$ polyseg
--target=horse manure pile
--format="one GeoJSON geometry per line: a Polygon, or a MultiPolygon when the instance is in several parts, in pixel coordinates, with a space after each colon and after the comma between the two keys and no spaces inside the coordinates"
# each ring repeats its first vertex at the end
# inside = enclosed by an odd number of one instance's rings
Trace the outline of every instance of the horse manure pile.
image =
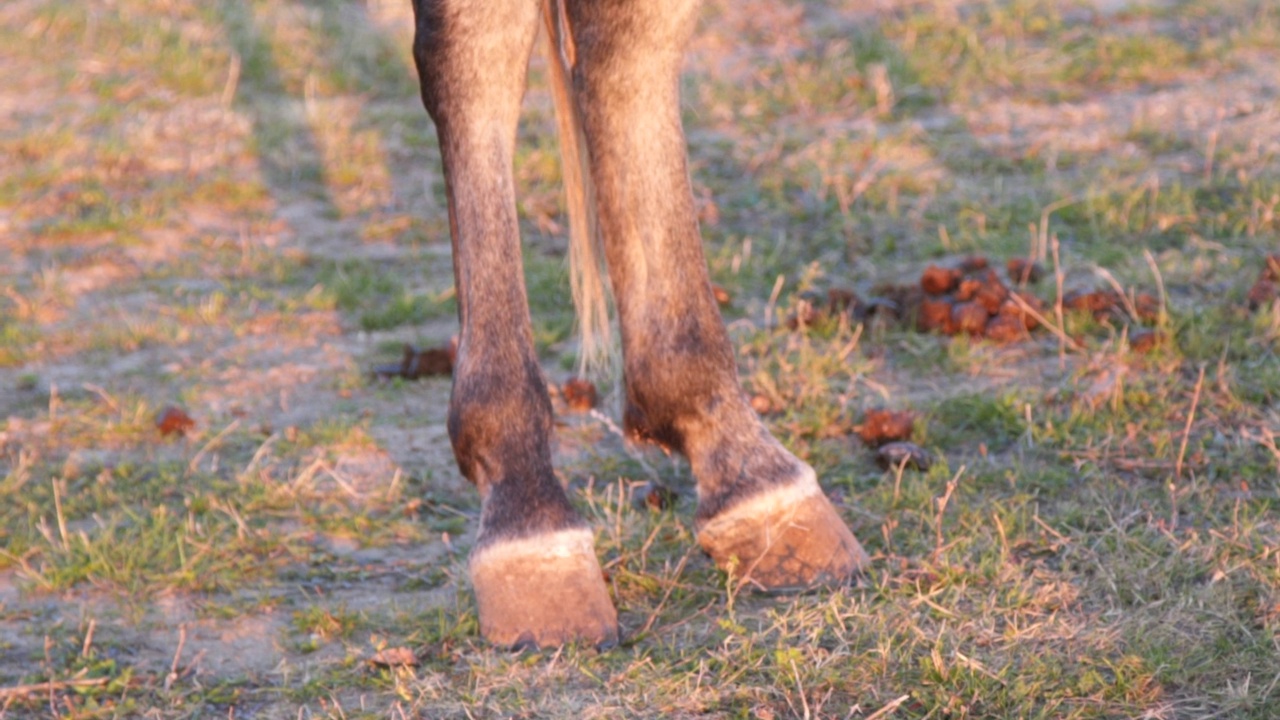
{"type": "MultiPolygon", "coordinates": [[[[1044,305],[1038,297],[1024,290],[1010,289],[984,257],[974,256],[963,260],[958,267],[929,266],[921,275],[920,286],[923,293],[916,317],[916,328],[923,332],[935,332],[947,335],[964,334],[1003,343],[1020,341],[1029,337],[1029,333],[1040,326],[1044,305]]],[[[1039,279],[1044,273],[1038,264],[1016,258],[1008,263],[1008,271],[1011,281],[1039,279]]]]}
{"type": "MultiPolygon", "coordinates": [[[[877,322],[907,329],[950,336],[963,335],[1003,344],[1025,341],[1049,322],[1046,318],[1056,313],[1050,304],[1028,289],[1047,275],[1042,265],[1025,258],[1014,257],[1005,262],[1003,277],[985,256],[970,256],[951,263],[930,265],[922,271],[917,284],[883,284],[873,287],[871,296],[865,299],[845,288],[832,288],[824,294],[809,290],[795,299],[795,308],[785,321],[788,328],[794,330],[819,326],[843,317],[852,321],[877,322]]],[[[1161,305],[1153,295],[1142,293],[1130,296],[1114,290],[1074,290],[1061,298],[1063,312],[1087,313],[1097,321],[1130,326],[1130,348],[1144,353],[1158,345],[1158,334],[1140,326],[1156,322],[1161,305]]]]}

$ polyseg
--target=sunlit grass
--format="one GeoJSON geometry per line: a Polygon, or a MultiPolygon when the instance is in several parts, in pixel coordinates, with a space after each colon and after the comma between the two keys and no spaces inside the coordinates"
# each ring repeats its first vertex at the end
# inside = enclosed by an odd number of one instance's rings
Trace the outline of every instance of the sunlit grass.
{"type": "MultiPolygon", "coordinates": [[[[457,315],[438,153],[407,61],[408,26],[388,30],[375,3],[123,0],[109,5],[19,2],[0,10],[0,42],[22,100],[0,130],[0,506],[0,688],[53,680],[58,714],[70,717],[180,717],[261,712],[279,716],[1010,717],[1272,717],[1280,608],[1276,508],[1280,484],[1280,306],[1247,311],[1244,295],[1280,239],[1280,185],[1273,130],[1276,8],[1258,0],[1115,4],[1037,0],[904,4],[874,15],[834,6],[709,2],[683,81],[691,172],[713,277],[724,289],[744,390],[769,402],[765,422],[812,465],[875,562],[856,586],[796,597],[754,596],[696,549],[695,493],[683,464],[625,446],[607,423],[579,416],[558,426],[559,467],[573,503],[589,521],[625,634],[620,648],[504,653],[481,642],[465,567],[480,500],[457,476],[444,423],[449,380],[382,382],[368,372],[407,342],[446,343],[457,315]],[[995,263],[1038,251],[1051,276],[1032,289],[1052,306],[1058,270],[1067,290],[1098,287],[1165,295],[1160,344],[1144,353],[1129,344],[1136,324],[1066,311],[1061,330],[1012,347],[839,317],[793,333],[784,323],[808,293],[915,283],[924,264],[984,253],[995,263]],[[876,406],[916,412],[915,438],[935,459],[928,472],[883,470],[851,429],[876,406]],[[270,660],[265,669],[235,664],[236,637],[247,631],[270,660]],[[157,413],[183,406],[196,423],[184,436],[160,434],[157,413]],[[675,505],[657,512],[635,501],[650,481],[674,487],[675,505]],[[410,649],[416,668],[372,667],[372,655],[391,646],[410,649]]],[[[514,169],[536,346],[554,383],[574,365],[558,158],[541,60],[534,59],[514,169]]],[[[17,716],[50,710],[45,691],[14,700],[17,716]]]]}

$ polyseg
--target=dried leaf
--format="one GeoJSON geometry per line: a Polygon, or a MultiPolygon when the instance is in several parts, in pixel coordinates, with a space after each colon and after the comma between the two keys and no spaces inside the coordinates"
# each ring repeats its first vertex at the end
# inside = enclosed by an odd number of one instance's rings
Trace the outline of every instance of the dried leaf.
{"type": "Polygon", "coordinates": [[[914,414],[908,411],[895,411],[884,409],[873,409],[867,411],[862,422],[855,430],[861,439],[869,446],[876,447],[892,442],[902,441],[910,439],[913,431],[915,418],[914,414]]]}
{"type": "Polygon", "coordinates": [[[383,365],[375,367],[373,371],[376,376],[387,378],[398,377],[410,380],[431,376],[451,376],[456,357],[457,349],[457,339],[453,338],[448,346],[420,349],[408,344],[404,345],[402,360],[398,365],[383,365]]]}
{"type": "Polygon", "coordinates": [[[580,412],[586,412],[596,407],[598,400],[597,388],[590,381],[579,378],[570,378],[561,386],[561,394],[567,406],[571,411],[580,412]]]}
{"type": "Polygon", "coordinates": [[[643,505],[651,511],[660,512],[673,507],[678,498],[678,494],[673,490],[663,485],[655,483],[651,483],[646,486],[642,498],[643,505]]]}
{"type": "Polygon", "coordinates": [[[385,648],[377,652],[369,661],[372,666],[389,668],[404,667],[416,667],[419,663],[418,659],[412,651],[404,647],[396,647],[392,648],[385,648]]]}
{"type": "Polygon", "coordinates": [[[155,424],[162,435],[167,436],[175,434],[179,436],[185,436],[187,432],[195,427],[195,422],[183,409],[170,405],[162,409],[156,416],[155,424]]]}

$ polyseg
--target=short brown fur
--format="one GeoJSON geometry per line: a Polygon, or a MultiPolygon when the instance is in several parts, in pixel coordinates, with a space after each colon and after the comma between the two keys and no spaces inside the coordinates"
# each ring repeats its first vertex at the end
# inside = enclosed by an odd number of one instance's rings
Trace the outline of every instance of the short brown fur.
{"type": "Polygon", "coordinates": [[[768,591],[844,581],[866,563],[865,555],[814,481],[812,471],[774,439],[750,407],[738,383],[734,354],[713,295],[694,210],[679,110],[678,81],[682,53],[696,20],[697,0],[552,0],[540,9],[536,0],[415,0],[415,53],[425,107],[435,121],[444,162],[461,326],[448,428],[460,469],[482,496],[480,530],[471,565],[485,637],[502,644],[557,644],[574,639],[610,643],[617,634],[598,620],[615,617],[589,544],[560,545],[552,540],[583,525],[552,473],[550,453],[551,412],[545,383],[537,364],[522,273],[511,166],[520,97],[538,15],[549,25],[557,92],[571,195],[569,206],[580,227],[574,231],[575,298],[586,306],[584,326],[591,337],[605,291],[591,250],[601,241],[621,329],[626,405],[624,421],[634,436],[660,443],[688,457],[697,483],[700,541],[713,558],[768,591]],[[751,502],[772,497],[794,499],[783,504],[751,502]]]}

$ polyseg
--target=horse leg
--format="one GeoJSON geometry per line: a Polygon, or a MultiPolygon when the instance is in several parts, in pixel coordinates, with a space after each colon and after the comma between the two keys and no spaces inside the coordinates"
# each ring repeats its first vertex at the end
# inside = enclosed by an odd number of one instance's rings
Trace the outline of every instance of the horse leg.
{"type": "Polygon", "coordinates": [[[537,0],[414,0],[416,27],[414,52],[424,104],[436,126],[445,174],[461,328],[447,425],[460,471],[477,486],[482,499],[480,529],[469,562],[483,637],[498,645],[557,645],[574,639],[607,644],[617,639],[617,621],[594,550],[591,531],[571,506],[553,474],[550,454],[551,406],[535,353],[523,275],[512,173],[518,112],[539,15],[537,0]]]}
{"type": "Polygon", "coordinates": [[[697,526],[700,544],[723,567],[736,562],[738,575],[767,590],[790,590],[846,580],[869,559],[817,484],[813,470],[777,443],[748,404],[738,382],[734,354],[713,297],[693,204],[679,106],[678,80],[683,47],[694,25],[697,0],[647,0],[643,2],[565,0],[571,43],[575,97],[585,132],[606,258],[622,330],[627,406],[624,419],[631,432],[684,453],[690,462],[698,490],[697,526]]]}

